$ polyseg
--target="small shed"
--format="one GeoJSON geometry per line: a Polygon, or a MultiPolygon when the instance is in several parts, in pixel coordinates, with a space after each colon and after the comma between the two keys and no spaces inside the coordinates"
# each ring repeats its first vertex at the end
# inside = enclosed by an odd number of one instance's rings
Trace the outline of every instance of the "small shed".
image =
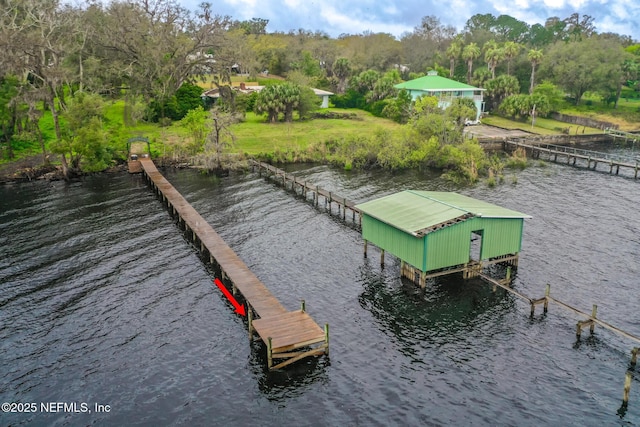
{"type": "Polygon", "coordinates": [[[462,271],[465,279],[479,274],[485,266],[495,263],[504,263],[517,266],[518,255],[521,250],[524,220],[531,216],[486,202],[452,192],[440,192],[407,190],[358,205],[362,220],[362,236],[365,242],[365,254],[368,241],[383,250],[401,259],[402,275],[424,286],[426,278],[462,271]]]}
{"type": "Polygon", "coordinates": [[[312,89],[317,97],[318,96],[321,100],[321,103],[320,108],[329,108],[329,97],[335,93],[319,89],[313,88],[312,89]]]}

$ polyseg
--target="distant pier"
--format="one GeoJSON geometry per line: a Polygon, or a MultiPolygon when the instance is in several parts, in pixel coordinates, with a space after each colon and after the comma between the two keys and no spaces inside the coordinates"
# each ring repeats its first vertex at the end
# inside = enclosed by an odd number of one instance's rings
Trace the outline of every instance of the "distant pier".
{"type": "Polygon", "coordinates": [[[630,169],[633,173],[634,179],[638,179],[638,173],[640,169],[640,152],[638,156],[620,155],[582,149],[566,146],[547,144],[537,144],[527,143],[520,140],[511,139],[504,141],[504,151],[514,151],[519,148],[524,149],[526,153],[535,159],[539,159],[543,153],[547,158],[547,160],[573,166],[578,166],[578,162],[591,170],[597,170],[598,164],[602,168],[609,168],[608,173],[618,175],[621,169],[630,169]]]}
{"type": "Polygon", "coordinates": [[[304,358],[329,354],[329,327],[327,323],[322,329],[308,314],[303,300],[300,310],[288,311],[215,231],[157,169],[152,160],[147,157],[138,160],[142,167],[144,176],[154,192],[178,222],[178,226],[186,231],[188,236],[204,256],[208,255],[210,263],[218,266],[222,273],[222,281],[232,287],[233,293],[240,292],[247,304],[249,336],[253,340],[254,331],[267,346],[268,366],[270,370],[279,369],[304,358]]]}

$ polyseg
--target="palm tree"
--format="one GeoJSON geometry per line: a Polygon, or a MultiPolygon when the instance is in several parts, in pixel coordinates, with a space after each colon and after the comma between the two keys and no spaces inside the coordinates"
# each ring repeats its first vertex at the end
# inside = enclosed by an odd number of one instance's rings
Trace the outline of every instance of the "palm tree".
{"type": "Polygon", "coordinates": [[[351,73],[351,68],[350,63],[348,58],[340,57],[334,62],[333,67],[333,72],[335,76],[338,80],[337,87],[337,92],[341,94],[345,93],[347,80],[351,73]]]}
{"type": "Polygon", "coordinates": [[[496,47],[494,48],[490,48],[486,50],[485,54],[485,58],[488,67],[491,72],[493,80],[495,77],[495,70],[498,64],[504,57],[504,51],[500,48],[496,47]]]}
{"type": "Polygon", "coordinates": [[[460,39],[456,38],[451,42],[450,46],[446,49],[446,54],[450,61],[450,78],[453,78],[454,74],[455,66],[455,62],[457,58],[461,55],[462,49],[462,43],[460,39]]]}
{"type": "Polygon", "coordinates": [[[540,62],[543,56],[542,50],[530,49],[527,55],[528,60],[531,62],[532,68],[529,93],[533,93],[533,90],[535,86],[535,75],[536,67],[540,62]]]}
{"type": "Polygon", "coordinates": [[[300,87],[297,85],[290,82],[286,82],[277,86],[279,90],[278,93],[281,107],[284,113],[284,118],[285,122],[289,123],[293,121],[293,112],[295,108],[299,105],[300,97],[300,87]]]}
{"type": "Polygon", "coordinates": [[[512,59],[516,57],[520,51],[522,46],[518,43],[511,41],[506,41],[503,47],[504,56],[507,61],[507,74],[510,75],[510,68],[512,59]]]}
{"type": "Polygon", "coordinates": [[[467,84],[471,84],[472,71],[473,67],[473,61],[479,57],[481,53],[481,51],[477,44],[472,42],[463,48],[462,53],[462,57],[467,63],[468,68],[467,73],[467,84]]]}

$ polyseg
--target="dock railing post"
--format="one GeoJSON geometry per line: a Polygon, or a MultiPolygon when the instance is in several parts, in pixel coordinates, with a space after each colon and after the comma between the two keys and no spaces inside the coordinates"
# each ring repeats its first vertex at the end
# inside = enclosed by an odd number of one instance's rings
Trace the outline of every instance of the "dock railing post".
{"type": "Polygon", "coordinates": [[[303,312],[303,314],[306,310],[306,305],[305,300],[301,300],[301,312],[303,312]]]}

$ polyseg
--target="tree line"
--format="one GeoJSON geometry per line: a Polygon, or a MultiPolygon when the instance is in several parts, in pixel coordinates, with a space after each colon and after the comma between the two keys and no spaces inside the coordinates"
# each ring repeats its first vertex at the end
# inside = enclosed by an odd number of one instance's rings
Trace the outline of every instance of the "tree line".
{"type": "Polygon", "coordinates": [[[124,122],[179,120],[199,104],[198,83],[208,79],[219,88],[223,106],[229,110],[250,109],[267,116],[267,121],[292,120],[294,109],[313,109],[308,86],[333,91],[335,105],[362,108],[404,123],[412,120],[410,97],[393,89],[396,83],[423,75],[429,70],[437,70],[441,75],[487,89],[487,107],[514,116],[528,115],[533,104],[539,112],[552,109],[558,94],[569,94],[577,104],[588,90],[599,94],[614,105],[621,95],[638,96],[638,70],[640,46],[628,36],[597,32],[594,18],[576,13],[563,19],[553,16],[541,24],[530,25],[506,15],[477,14],[469,18],[462,32],[442,24],[436,16],[425,16],[416,28],[398,38],[384,33],[343,34],[334,39],[326,34],[299,29],[284,33],[267,31],[268,21],[258,17],[244,22],[216,14],[213,4],[203,2],[196,11],[189,11],[173,0],[117,0],[107,3],[91,0],[79,6],[54,0],[1,0],[0,22],[0,141],[10,157],[12,145],[23,139],[39,140],[44,156],[48,149],[59,156],[64,170],[78,168],[82,159],[92,159],[89,169],[98,169],[117,154],[108,143],[121,138],[120,130],[106,130],[99,100],[125,99],[124,122]],[[230,86],[230,77],[236,72],[253,81],[258,75],[286,76],[288,83],[279,88],[269,89],[251,99],[239,100],[230,86]],[[38,123],[45,111],[52,116],[55,139],[46,147],[38,123]]]}

